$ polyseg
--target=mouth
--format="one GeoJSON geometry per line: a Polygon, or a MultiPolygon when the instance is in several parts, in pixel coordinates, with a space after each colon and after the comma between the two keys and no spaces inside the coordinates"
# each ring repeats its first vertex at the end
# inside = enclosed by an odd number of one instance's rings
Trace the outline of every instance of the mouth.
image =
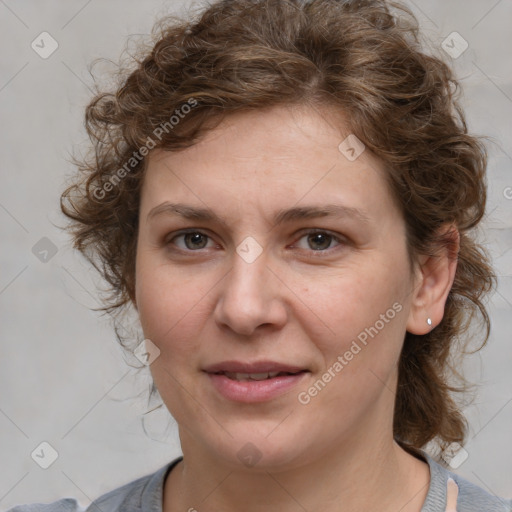
{"type": "Polygon", "coordinates": [[[299,373],[309,371],[304,366],[292,365],[275,361],[266,360],[250,362],[245,362],[232,360],[216,363],[208,366],[203,369],[206,373],[220,375],[224,375],[233,380],[243,381],[244,380],[264,380],[284,375],[294,375],[299,373]]]}
{"type": "Polygon", "coordinates": [[[287,372],[281,371],[269,372],[249,373],[227,372],[215,372],[214,375],[225,375],[228,379],[238,381],[260,381],[272,379],[277,377],[295,375],[305,372],[307,370],[302,370],[295,372],[287,372]]]}
{"type": "Polygon", "coordinates": [[[293,366],[277,362],[265,361],[250,363],[245,363],[237,361],[227,361],[206,367],[203,371],[207,374],[212,385],[221,396],[231,401],[250,403],[266,402],[288,392],[300,382],[311,371],[299,366],[293,366]]]}

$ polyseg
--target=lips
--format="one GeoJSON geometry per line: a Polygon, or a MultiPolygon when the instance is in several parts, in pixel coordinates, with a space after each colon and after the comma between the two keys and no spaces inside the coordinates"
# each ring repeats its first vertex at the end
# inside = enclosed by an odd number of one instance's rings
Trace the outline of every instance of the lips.
{"type": "MultiPolygon", "coordinates": [[[[207,366],[203,369],[206,373],[219,374],[244,374],[251,376],[266,374],[277,374],[281,373],[290,374],[295,374],[303,371],[307,371],[306,367],[288,365],[288,364],[272,361],[241,362],[239,361],[225,361],[207,366]]],[[[257,378],[254,380],[262,380],[257,378]]]]}
{"type": "Polygon", "coordinates": [[[303,367],[290,365],[273,361],[262,361],[247,363],[236,361],[226,361],[207,366],[203,369],[214,389],[224,398],[234,402],[253,403],[260,403],[275,399],[290,391],[301,382],[309,371],[303,367]]]}
{"type": "Polygon", "coordinates": [[[224,375],[229,378],[233,380],[241,381],[254,380],[259,381],[286,375],[293,375],[300,372],[289,373],[291,372],[279,372],[274,372],[249,373],[233,372],[216,372],[216,374],[224,375]]]}

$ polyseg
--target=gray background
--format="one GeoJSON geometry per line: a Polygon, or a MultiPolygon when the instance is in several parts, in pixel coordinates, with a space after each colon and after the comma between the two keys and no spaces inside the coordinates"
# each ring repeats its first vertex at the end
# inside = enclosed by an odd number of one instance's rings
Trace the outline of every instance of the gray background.
{"type": "MultiPolygon", "coordinates": [[[[148,372],[138,372],[127,366],[107,318],[88,310],[99,305],[95,289],[99,281],[81,257],[72,251],[67,236],[57,227],[65,222],[58,211],[58,199],[66,178],[74,171],[69,161],[70,153],[84,142],[83,110],[90,97],[92,81],[86,66],[97,56],[117,60],[129,34],[148,34],[157,16],[179,10],[190,2],[117,0],[29,1],[0,0],[0,39],[2,50],[0,82],[1,154],[0,220],[1,224],[0,279],[0,510],[26,502],[51,501],[67,496],[76,497],[83,506],[102,493],[159,468],[180,453],[176,427],[161,408],[148,416],[148,437],[141,428],[142,413],[147,410],[143,400],[150,381],[148,372]],[[58,459],[45,471],[29,455],[45,440],[58,451],[58,459]],[[45,30],[60,44],[56,52],[44,60],[31,47],[31,42],[45,30]],[[46,262],[40,261],[31,250],[46,236],[58,251],[46,262]]],[[[512,0],[454,0],[410,3],[437,52],[446,36],[456,30],[470,45],[460,57],[452,60],[464,90],[463,103],[471,132],[491,136],[495,142],[489,146],[489,212],[480,235],[493,254],[500,286],[489,302],[493,329],[488,346],[467,361],[466,375],[480,386],[473,404],[465,409],[472,428],[465,449],[469,456],[457,472],[495,494],[512,497],[512,387],[510,330],[512,307],[512,201],[506,187],[512,187],[511,163],[512,61],[510,57],[512,0]]]]}

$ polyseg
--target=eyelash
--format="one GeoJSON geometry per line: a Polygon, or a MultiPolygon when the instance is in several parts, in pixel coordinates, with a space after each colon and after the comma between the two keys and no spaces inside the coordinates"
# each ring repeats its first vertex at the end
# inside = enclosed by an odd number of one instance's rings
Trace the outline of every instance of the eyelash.
{"type": "MultiPolygon", "coordinates": [[[[347,244],[347,240],[327,230],[311,228],[301,233],[299,240],[312,234],[323,234],[331,237],[331,242],[334,241],[339,244],[324,250],[304,249],[299,250],[310,252],[315,257],[321,257],[326,254],[329,254],[341,245],[347,244]]],[[[180,237],[190,234],[199,234],[208,238],[209,241],[213,239],[208,234],[196,229],[191,229],[177,232],[172,238],[165,242],[165,246],[171,245],[173,241],[180,237]]],[[[188,253],[200,252],[204,249],[200,249],[194,250],[188,249],[177,248],[177,251],[188,253]]]]}

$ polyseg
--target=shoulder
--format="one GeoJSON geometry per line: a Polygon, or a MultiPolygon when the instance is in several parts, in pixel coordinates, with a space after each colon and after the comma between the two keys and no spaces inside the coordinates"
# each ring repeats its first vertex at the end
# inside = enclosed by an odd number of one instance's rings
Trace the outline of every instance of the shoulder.
{"type": "Polygon", "coordinates": [[[65,498],[48,504],[38,503],[23,505],[16,506],[8,510],[7,512],[85,512],[85,508],[81,507],[75,499],[65,498]]]}
{"type": "Polygon", "coordinates": [[[487,512],[512,512],[512,499],[507,499],[493,495],[484,489],[459,476],[447,471],[450,476],[456,483],[459,488],[459,504],[460,512],[486,511],[487,512]]]}
{"type": "Polygon", "coordinates": [[[47,504],[38,503],[16,506],[6,512],[96,512],[100,510],[104,512],[162,512],[163,485],[167,474],[182,458],[181,456],[152,473],[137,479],[104,494],[96,499],[86,508],[81,507],[75,499],[66,498],[47,504]]]}
{"type": "Polygon", "coordinates": [[[450,477],[458,486],[457,512],[512,512],[512,499],[507,499],[496,496],[492,494],[462,477],[448,470],[435,461],[424,452],[423,454],[430,467],[431,480],[429,489],[425,503],[421,512],[432,512],[441,510],[445,510],[447,497],[447,484],[450,477]]]}
{"type": "Polygon", "coordinates": [[[103,512],[162,512],[162,507],[163,485],[167,474],[181,459],[181,457],[165,465],[155,472],[132,481],[105,494],[94,500],[88,508],[86,512],[95,512],[99,510],[103,512]]]}

